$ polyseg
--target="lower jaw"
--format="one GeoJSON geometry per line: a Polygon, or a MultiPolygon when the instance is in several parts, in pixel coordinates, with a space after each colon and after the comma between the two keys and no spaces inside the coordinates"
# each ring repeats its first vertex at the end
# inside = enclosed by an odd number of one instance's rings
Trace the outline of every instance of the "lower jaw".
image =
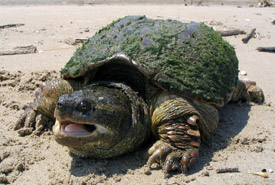
{"type": "Polygon", "coordinates": [[[77,137],[65,135],[55,135],[55,139],[58,144],[69,147],[70,148],[88,148],[89,145],[93,143],[91,141],[94,139],[90,137],[77,137]]]}
{"type": "Polygon", "coordinates": [[[85,157],[101,159],[111,158],[119,156],[128,152],[120,149],[119,150],[115,147],[105,148],[91,148],[87,146],[82,146],[84,147],[68,147],[71,153],[79,157],[85,157]]]}
{"type": "Polygon", "coordinates": [[[79,157],[86,157],[102,159],[114,157],[121,155],[120,151],[119,150],[117,151],[112,148],[114,147],[108,146],[104,146],[106,147],[100,146],[99,146],[95,143],[83,140],[82,139],[80,140],[73,137],[65,137],[67,138],[61,137],[55,137],[55,140],[60,144],[68,147],[71,153],[79,157]],[[119,154],[116,153],[119,152],[119,154]]]}
{"type": "Polygon", "coordinates": [[[70,152],[75,155],[79,157],[87,157],[91,158],[104,159],[113,157],[117,157],[114,155],[113,156],[113,152],[109,150],[101,149],[96,149],[84,148],[78,149],[80,148],[69,147],[70,152]]]}

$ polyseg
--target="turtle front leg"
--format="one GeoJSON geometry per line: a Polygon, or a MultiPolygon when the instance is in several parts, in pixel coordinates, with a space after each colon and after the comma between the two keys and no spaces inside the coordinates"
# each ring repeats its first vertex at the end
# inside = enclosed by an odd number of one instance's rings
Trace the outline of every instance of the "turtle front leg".
{"type": "Polygon", "coordinates": [[[202,140],[209,138],[215,130],[218,124],[218,112],[214,107],[204,104],[200,105],[192,103],[182,98],[174,98],[165,100],[157,107],[153,113],[152,120],[153,133],[160,138],[149,150],[148,152],[150,156],[148,160],[148,166],[151,167],[155,163],[159,164],[163,169],[165,175],[167,176],[170,171],[178,170],[186,174],[195,162],[199,156],[199,150],[202,140]]]}
{"type": "Polygon", "coordinates": [[[31,134],[35,129],[39,133],[47,124],[48,126],[49,119],[54,119],[54,112],[56,105],[56,103],[61,95],[65,94],[69,94],[73,92],[73,86],[78,86],[73,82],[69,82],[65,80],[60,79],[56,79],[51,81],[46,82],[40,85],[40,89],[35,93],[36,97],[32,103],[28,105],[24,112],[20,116],[15,125],[14,129],[16,130],[20,129],[19,132],[20,135],[27,135],[31,134]]]}
{"type": "Polygon", "coordinates": [[[199,128],[196,122],[198,121],[198,116],[194,115],[186,120],[183,116],[177,119],[171,120],[166,123],[160,124],[159,132],[161,139],[154,144],[149,150],[149,155],[151,155],[148,161],[149,166],[156,162],[160,164],[163,168],[164,174],[168,174],[168,172],[172,171],[177,170],[181,171],[186,174],[191,167],[199,156],[199,149],[201,142],[200,137],[200,133],[199,128]]]}

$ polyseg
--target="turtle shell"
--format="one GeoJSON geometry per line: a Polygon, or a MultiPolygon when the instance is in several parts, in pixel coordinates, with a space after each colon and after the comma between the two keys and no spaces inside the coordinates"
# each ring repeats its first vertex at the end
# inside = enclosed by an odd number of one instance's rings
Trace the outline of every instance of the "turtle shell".
{"type": "MultiPolygon", "coordinates": [[[[73,56],[61,71],[61,77],[67,79],[88,76],[90,81],[94,81],[96,70],[102,65],[116,61],[118,66],[117,70],[123,70],[122,64],[130,65],[152,83],[163,89],[197,101],[202,101],[220,107],[229,101],[238,79],[238,60],[236,56],[234,48],[227,42],[223,40],[219,34],[203,23],[184,23],[174,20],[158,20],[148,19],[144,16],[128,16],[117,20],[103,28],[88,40],[82,47],[77,50],[73,56]]],[[[125,71],[122,78],[131,79],[139,73],[132,73],[125,71]]],[[[98,76],[96,80],[102,80],[98,76]]]]}

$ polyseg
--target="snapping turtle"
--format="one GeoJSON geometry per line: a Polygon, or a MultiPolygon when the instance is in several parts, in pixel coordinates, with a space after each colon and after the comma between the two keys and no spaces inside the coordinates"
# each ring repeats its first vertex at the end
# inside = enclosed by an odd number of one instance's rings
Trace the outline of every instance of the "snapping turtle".
{"type": "Polygon", "coordinates": [[[220,35],[211,28],[202,23],[191,23],[187,24],[174,20],[154,20],[141,16],[128,16],[117,20],[100,30],[75,52],[73,56],[61,71],[61,78],[42,84],[34,100],[20,117],[15,128],[30,127],[34,128],[36,116],[40,114],[56,120],[52,130],[57,142],[68,147],[72,153],[82,157],[108,158],[121,155],[136,149],[150,137],[154,135],[158,140],[149,150],[148,167],[155,163],[159,163],[166,174],[173,170],[179,170],[185,173],[191,167],[198,157],[201,142],[209,138],[217,127],[219,119],[217,110],[230,101],[248,100],[260,103],[264,100],[263,91],[253,82],[246,82],[238,80],[238,61],[233,47],[223,40],[220,35]]]}

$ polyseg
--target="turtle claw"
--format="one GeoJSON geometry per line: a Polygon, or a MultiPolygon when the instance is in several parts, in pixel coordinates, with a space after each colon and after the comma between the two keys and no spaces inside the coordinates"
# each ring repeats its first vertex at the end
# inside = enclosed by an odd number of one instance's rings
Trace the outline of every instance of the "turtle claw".
{"type": "Polygon", "coordinates": [[[29,106],[24,112],[24,113],[21,114],[14,127],[14,130],[17,130],[23,127],[28,128],[30,128],[34,126],[34,122],[36,117],[36,111],[29,106]]]}
{"type": "Polygon", "coordinates": [[[16,123],[15,122],[14,130],[18,130],[18,132],[20,136],[24,136],[29,135],[33,133],[37,135],[40,135],[45,127],[47,125],[48,125],[49,120],[47,116],[45,116],[37,111],[36,108],[35,110],[32,103],[20,116],[16,123]]]}
{"type": "Polygon", "coordinates": [[[175,155],[177,155],[176,152],[173,152],[167,155],[164,165],[163,166],[164,175],[165,174],[169,174],[170,170],[171,171],[179,170],[179,161],[177,159],[179,158],[175,155]]]}
{"type": "Polygon", "coordinates": [[[155,162],[159,162],[161,150],[159,149],[157,149],[149,158],[147,163],[150,168],[151,168],[152,164],[157,163],[155,162]]]}
{"type": "Polygon", "coordinates": [[[166,159],[166,157],[172,150],[172,148],[167,144],[160,141],[159,141],[153,145],[149,150],[149,152],[148,152],[150,156],[147,163],[150,168],[154,163],[158,163],[162,166],[166,159]]]}
{"type": "Polygon", "coordinates": [[[196,160],[199,156],[199,151],[195,149],[193,150],[191,150],[187,152],[182,156],[181,163],[181,169],[182,173],[187,174],[188,169],[190,169],[192,167],[196,160]]]}
{"type": "Polygon", "coordinates": [[[188,170],[192,167],[199,155],[199,150],[197,149],[180,150],[172,146],[171,145],[160,140],[160,141],[156,142],[149,150],[149,154],[150,156],[148,160],[147,165],[151,168],[152,164],[156,163],[160,165],[162,167],[165,177],[169,177],[169,172],[178,170],[185,174],[187,174],[188,170]]]}

